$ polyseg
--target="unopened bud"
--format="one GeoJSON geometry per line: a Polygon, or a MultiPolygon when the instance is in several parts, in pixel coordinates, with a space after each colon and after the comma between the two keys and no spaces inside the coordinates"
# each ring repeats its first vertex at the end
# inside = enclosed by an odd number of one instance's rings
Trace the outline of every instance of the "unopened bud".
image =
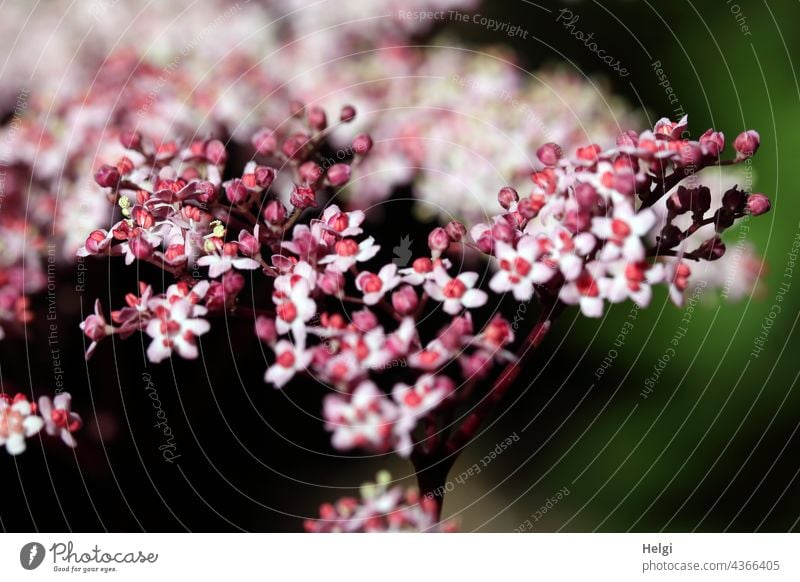
{"type": "Polygon", "coordinates": [[[466,234],[466,227],[461,223],[457,221],[451,221],[446,225],[445,230],[449,238],[453,242],[459,242],[463,239],[466,234]]]}
{"type": "Polygon", "coordinates": [[[331,186],[336,187],[342,186],[350,180],[351,174],[351,168],[348,164],[338,163],[330,167],[327,172],[327,179],[331,186]]]}
{"type": "Polygon", "coordinates": [[[356,115],[356,109],[351,105],[346,105],[342,107],[340,115],[340,121],[344,123],[348,123],[354,119],[356,115]]]}
{"type": "Polygon", "coordinates": [[[238,178],[231,181],[227,186],[225,192],[228,199],[232,204],[236,205],[244,203],[247,199],[249,194],[247,188],[241,179],[238,178]]]}
{"type": "Polygon", "coordinates": [[[734,141],[734,149],[736,150],[738,159],[746,159],[752,157],[757,150],[760,144],[760,136],[758,132],[754,130],[747,130],[747,131],[740,133],[734,141]]]}
{"type": "Polygon", "coordinates": [[[563,155],[561,147],[554,143],[546,143],[536,150],[536,154],[539,160],[546,166],[555,166],[563,155]]]}
{"type": "Polygon", "coordinates": [[[362,133],[355,137],[352,143],[352,147],[355,154],[360,155],[365,155],[372,149],[373,143],[372,139],[368,134],[362,133]]]}
{"type": "Polygon", "coordinates": [[[763,194],[759,193],[755,193],[748,196],[747,199],[746,206],[747,210],[751,215],[756,216],[764,214],[771,209],[771,204],[769,198],[763,194]]]}
{"type": "Polygon", "coordinates": [[[519,196],[517,191],[513,188],[507,186],[500,189],[498,193],[498,201],[502,208],[508,210],[515,203],[519,201],[519,196]]]}
{"type": "Polygon", "coordinates": [[[428,246],[437,257],[442,252],[448,249],[450,244],[450,239],[444,228],[438,227],[431,231],[428,237],[428,246]]]}

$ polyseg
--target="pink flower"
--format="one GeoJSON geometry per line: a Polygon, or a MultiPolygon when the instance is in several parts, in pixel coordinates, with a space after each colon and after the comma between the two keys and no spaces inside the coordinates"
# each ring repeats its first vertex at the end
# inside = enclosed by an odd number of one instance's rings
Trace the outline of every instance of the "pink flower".
{"type": "Polygon", "coordinates": [[[173,304],[162,303],[155,308],[154,317],[147,325],[146,332],[153,339],[147,350],[148,359],[154,363],[158,363],[171,356],[174,349],[182,357],[188,359],[197,359],[198,353],[195,338],[209,331],[210,325],[206,320],[192,317],[192,313],[202,315],[205,309],[192,305],[188,300],[181,300],[173,304]]]}
{"type": "Polygon", "coordinates": [[[96,349],[98,342],[114,331],[112,326],[106,323],[101,304],[98,298],[94,305],[95,310],[93,315],[89,315],[80,325],[80,328],[88,338],[92,340],[91,344],[86,351],[86,358],[89,359],[96,349]]]}
{"type": "Polygon", "coordinates": [[[265,375],[265,381],[271,383],[277,388],[281,388],[294,377],[296,373],[304,371],[310,363],[312,358],[311,352],[307,351],[303,344],[294,344],[286,340],[279,340],[275,346],[274,350],[276,358],[274,364],[269,367],[265,375]]]}
{"type": "Polygon", "coordinates": [[[234,267],[241,270],[253,270],[259,268],[259,263],[251,258],[237,256],[237,247],[233,244],[229,243],[223,246],[223,252],[219,254],[206,255],[198,259],[197,266],[209,266],[209,277],[216,278],[231,270],[234,267]]]}
{"type": "Polygon", "coordinates": [[[273,296],[273,300],[276,305],[276,331],[282,335],[292,331],[296,341],[303,342],[306,335],[306,328],[305,323],[311,319],[316,313],[316,304],[310,296],[309,282],[305,279],[299,279],[293,283],[288,283],[279,289],[276,281],[276,290],[273,296]]]}
{"type": "Polygon", "coordinates": [[[579,304],[582,312],[588,317],[600,317],[603,312],[603,301],[597,281],[590,271],[596,271],[602,267],[597,263],[590,263],[587,267],[575,280],[567,283],[560,288],[559,297],[565,304],[574,305],[579,304]]]}
{"type": "Polygon", "coordinates": [[[364,262],[373,258],[380,251],[380,246],[374,244],[374,237],[369,237],[359,243],[350,238],[344,238],[338,241],[334,245],[334,253],[323,257],[318,264],[326,265],[330,265],[330,268],[342,273],[347,271],[358,262],[364,262]]]}
{"type": "Polygon", "coordinates": [[[484,291],[473,288],[479,277],[478,273],[470,272],[461,273],[454,278],[449,276],[445,269],[441,266],[437,266],[434,270],[434,279],[425,283],[425,291],[434,299],[443,303],[443,308],[446,313],[456,315],[464,308],[476,308],[485,304],[488,296],[484,291]]]}
{"type": "Polygon", "coordinates": [[[356,286],[364,295],[364,303],[368,305],[373,305],[382,299],[385,294],[395,288],[402,280],[397,274],[397,267],[393,262],[382,267],[377,274],[366,271],[360,273],[356,279],[356,286]]]}
{"type": "Polygon", "coordinates": [[[349,450],[357,447],[382,452],[392,449],[394,443],[393,428],[399,417],[399,410],[371,381],[364,381],[356,387],[350,397],[337,394],[330,394],[325,397],[323,407],[323,415],[326,421],[326,429],[333,432],[332,443],[337,450],[349,450]]]}
{"type": "Polygon", "coordinates": [[[349,212],[342,212],[337,205],[331,205],[325,208],[321,221],[325,228],[333,232],[342,237],[355,236],[360,234],[364,231],[360,227],[365,218],[364,212],[360,210],[349,212]]]}
{"type": "Polygon", "coordinates": [[[77,442],[72,434],[81,428],[83,424],[80,416],[76,413],[71,411],[71,395],[66,392],[59,394],[52,400],[46,396],[39,397],[39,411],[43,418],[46,432],[52,436],[59,435],[64,443],[71,447],[77,446],[77,442]]]}
{"type": "Polygon", "coordinates": [[[26,439],[38,433],[45,424],[42,418],[34,414],[34,405],[21,395],[17,395],[12,402],[4,398],[0,398],[0,445],[4,445],[9,455],[18,455],[26,450],[26,439]]]}
{"type": "Polygon", "coordinates": [[[633,263],[645,259],[645,250],[642,238],[646,236],[654,225],[656,220],[655,213],[650,209],[646,209],[636,212],[630,204],[618,203],[614,205],[612,217],[597,217],[592,220],[592,233],[601,239],[607,241],[601,252],[601,259],[606,260],[612,260],[622,256],[633,263]]]}
{"type": "Polygon", "coordinates": [[[394,386],[392,395],[402,414],[411,416],[415,421],[440,405],[453,391],[454,385],[451,379],[444,376],[436,376],[424,373],[412,387],[401,383],[394,386]]]}
{"type": "Polygon", "coordinates": [[[538,261],[541,255],[541,247],[533,236],[524,236],[518,240],[516,249],[509,244],[501,241],[495,241],[495,255],[499,263],[499,269],[489,283],[490,288],[497,293],[513,291],[514,297],[520,301],[527,301],[532,297],[534,284],[546,283],[553,276],[554,272],[550,267],[538,261]]]}

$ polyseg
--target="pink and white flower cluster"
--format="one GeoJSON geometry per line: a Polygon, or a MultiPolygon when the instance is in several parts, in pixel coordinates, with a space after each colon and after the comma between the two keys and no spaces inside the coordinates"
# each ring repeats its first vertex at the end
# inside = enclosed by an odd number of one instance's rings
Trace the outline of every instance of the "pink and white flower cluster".
{"type": "Polygon", "coordinates": [[[58,436],[67,445],[74,448],[77,444],[72,434],[81,428],[82,421],[79,415],[71,410],[71,395],[63,391],[52,400],[46,396],[40,397],[38,403],[31,401],[24,395],[18,392],[13,398],[4,393],[0,393],[0,443],[10,455],[17,455],[25,451],[27,447],[26,439],[37,435],[43,428],[49,436],[58,436]]]}
{"type": "Polygon", "coordinates": [[[428,532],[455,532],[458,525],[453,521],[439,521],[434,502],[430,499],[420,495],[416,488],[405,489],[400,485],[392,485],[391,475],[387,472],[383,471],[377,474],[376,483],[365,483],[360,490],[360,499],[352,497],[345,497],[332,504],[326,503],[321,505],[319,519],[305,520],[305,530],[313,533],[428,532]]]}

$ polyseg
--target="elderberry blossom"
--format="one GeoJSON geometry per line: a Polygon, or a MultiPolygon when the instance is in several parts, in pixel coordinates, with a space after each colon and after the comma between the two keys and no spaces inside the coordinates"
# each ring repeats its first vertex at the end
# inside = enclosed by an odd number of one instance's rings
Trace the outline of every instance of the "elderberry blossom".
{"type": "Polygon", "coordinates": [[[27,449],[26,439],[36,435],[44,428],[49,436],[59,436],[64,443],[71,447],[76,447],[77,443],[72,434],[81,428],[82,421],[79,415],[71,410],[71,395],[65,391],[52,400],[46,396],[40,397],[38,405],[19,392],[13,398],[4,393],[0,393],[0,446],[4,446],[10,455],[19,455],[27,449]]]}
{"type": "Polygon", "coordinates": [[[384,470],[377,474],[376,483],[364,483],[360,489],[360,499],[345,497],[332,504],[327,502],[320,506],[320,518],[305,520],[305,531],[316,533],[344,532],[349,533],[408,532],[454,532],[457,528],[455,521],[440,521],[437,515],[436,505],[432,498],[420,495],[415,488],[404,489],[401,485],[392,486],[391,475],[384,470]]]}

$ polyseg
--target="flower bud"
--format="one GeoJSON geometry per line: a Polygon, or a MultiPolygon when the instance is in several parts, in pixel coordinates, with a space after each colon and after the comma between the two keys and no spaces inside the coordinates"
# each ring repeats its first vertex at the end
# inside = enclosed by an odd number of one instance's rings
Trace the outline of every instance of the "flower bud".
{"type": "Polygon", "coordinates": [[[737,153],[737,158],[741,160],[749,158],[753,156],[757,150],[760,144],[760,136],[758,132],[754,130],[748,130],[739,134],[734,141],[734,148],[737,153]]]}
{"type": "Polygon", "coordinates": [[[373,146],[373,142],[370,136],[366,133],[362,133],[355,137],[352,143],[352,149],[356,155],[365,155],[371,150],[373,146]]]}
{"type": "Polygon", "coordinates": [[[205,157],[213,164],[219,166],[225,164],[227,157],[227,153],[224,144],[218,140],[210,140],[205,146],[205,157]]]}
{"type": "Polygon", "coordinates": [[[449,238],[453,242],[460,242],[465,236],[467,231],[465,226],[461,223],[457,221],[451,221],[446,225],[445,230],[449,238]]]}
{"type": "Polygon", "coordinates": [[[354,119],[356,115],[356,109],[351,105],[346,105],[342,107],[340,115],[340,121],[344,123],[348,123],[354,119]]]}
{"type": "Polygon", "coordinates": [[[264,208],[263,215],[266,222],[272,225],[282,225],[286,218],[286,209],[280,200],[271,200],[264,208]]]}
{"type": "Polygon", "coordinates": [[[277,334],[274,320],[263,316],[258,316],[255,323],[255,331],[258,338],[265,343],[272,344],[277,340],[277,334]]]}
{"type": "Polygon", "coordinates": [[[706,241],[692,253],[696,256],[709,261],[713,261],[718,259],[724,255],[726,248],[721,239],[717,236],[706,241]]]}
{"type": "Polygon", "coordinates": [[[419,302],[417,294],[411,285],[404,285],[393,293],[391,299],[393,308],[401,315],[409,315],[415,311],[419,302]]]}
{"type": "Polygon", "coordinates": [[[290,197],[290,203],[297,208],[302,209],[317,207],[316,194],[313,188],[306,186],[300,186],[296,185],[290,197]]]}
{"type": "Polygon", "coordinates": [[[134,150],[138,150],[141,146],[141,133],[134,131],[125,131],[120,134],[119,140],[121,144],[124,148],[134,150]]]}
{"type": "Polygon", "coordinates": [[[734,212],[724,207],[720,207],[715,212],[714,217],[714,221],[716,232],[721,233],[734,224],[735,218],[734,212]]]}
{"type": "Polygon", "coordinates": [[[701,217],[708,211],[711,205],[711,196],[709,188],[705,186],[701,186],[690,191],[690,203],[691,209],[694,215],[701,217]]]}
{"type": "Polygon", "coordinates": [[[668,197],[666,205],[670,213],[674,215],[680,215],[688,212],[691,208],[692,192],[683,186],[679,186],[675,192],[668,197]]]}
{"type": "Polygon", "coordinates": [[[682,230],[673,224],[669,224],[664,226],[658,238],[658,242],[659,246],[669,249],[680,243],[682,236],[682,230]]]}
{"type": "Polygon", "coordinates": [[[290,115],[293,117],[300,117],[305,109],[305,105],[302,101],[296,100],[292,100],[290,104],[290,115]]]}
{"type": "Polygon", "coordinates": [[[514,231],[509,225],[499,222],[492,225],[491,231],[491,235],[494,239],[511,244],[514,240],[515,236],[514,231]]]}
{"type": "Polygon", "coordinates": [[[718,157],[724,148],[724,134],[721,132],[717,132],[712,129],[708,129],[699,139],[699,142],[704,148],[707,154],[712,157],[718,157]]]}
{"type": "Polygon", "coordinates": [[[519,197],[518,192],[514,189],[507,186],[500,189],[498,193],[498,201],[502,208],[508,210],[515,203],[519,201],[519,197]]]}
{"type": "Polygon", "coordinates": [[[259,254],[260,250],[260,242],[255,236],[246,230],[242,230],[238,238],[239,250],[243,256],[253,257],[259,254]]]}
{"type": "Polygon", "coordinates": [[[118,170],[114,165],[104,164],[98,170],[95,174],[95,180],[101,187],[108,188],[114,188],[119,184],[121,176],[118,170]]]}
{"type": "Polygon", "coordinates": [[[367,332],[376,328],[378,324],[378,320],[374,313],[367,308],[357,311],[352,314],[352,322],[357,329],[363,332],[367,332]]]}
{"type": "Polygon", "coordinates": [[[744,192],[734,187],[724,193],[722,199],[722,206],[733,212],[739,213],[744,211],[747,199],[747,194],[744,192]]]}
{"type": "Polygon", "coordinates": [[[275,153],[277,146],[277,140],[271,129],[260,129],[253,137],[251,141],[252,144],[257,153],[264,156],[271,156],[275,153]]]}
{"type": "Polygon", "coordinates": [[[431,231],[428,237],[428,245],[435,255],[437,256],[449,248],[450,243],[450,239],[444,228],[438,227],[431,231]]]}
{"type": "Polygon", "coordinates": [[[222,281],[223,289],[228,298],[234,297],[239,294],[245,285],[245,278],[241,273],[231,270],[223,274],[222,281]]]}
{"type": "Polygon", "coordinates": [[[539,160],[546,166],[555,166],[563,154],[561,147],[556,144],[551,142],[543,145],[537,149],[536,154],[539,160]]]}
{"type": "Polygon", "coordinates": [[[587,183],[577,183],[574,189],[575,197],[576,201],[581,208],[593,208],[599,200],[599,196],[595,188],[591,185],[587,183]]]}
{"type": "Polygon", "coordinates": [[[301,156],[305,147],[309,140],[309,138],[306,134],[298,133],[292,136],[283,142],[282,147],[282,151],[285,156],[293,159],[301,156]]]}
{"type": "Polygon", "coordinates": [[[128,244],[132,254],[137,259],[141,260],[149,258],[153,252],[153,247],[146,239],[141,236],[136,236],[129,241],[128,244]]]}
{"type": "Polygon", "coordinates": [[[332,296],[340,296],[344,290],[345,282],[343,274],[337,271],[327,270],[320,275],[317,281],[317,285],[323,293],[332,296]]]}
{"type": "Polygon", "coordinates": [[[327,117],[324,109],[318,106],[310,106],[307,111],[307,122],[309,126],[316,131],[323,131],[327,126],[327,117]]]}
{"type": "Polygon", "coordinates": [[[628,130],[618,135],[616,142],[617,147],[634,147],[638,145],[639,140],[639,136],[634,130],[628,130]]]}
{"type": "Polygon", "coordinates": [[[247,199],[249,194],[248,190],[242,180],[237,178],[231,181],[226,187],[225,193],[227,198],[232,204],[236,205],[244,203],[247,199]]]}
{"type": "Polygon", "coordinates": [[[323,173],[322,168],[316,163],[312,161],[308,161],[299,166],[298,173],[303,181],[308,184],[314,184],[318,182],[323,173]]]}
{"type": "Polygon", "coordinates": [[[342,186],[350,180],[351,174],[351,168],[348,164],[338,163],[330,167],[327,172],[327,179],[331,186],[336,187],[342,186]]]}
{"type": "Polygon", "coordinates": [[[264,166],[257,166],[254,171],[255,181],[257,186],[265,189],[270,187],[274,181],[276,173],[273,168],[264,166]]]}
{"type": "Polygon", "coordinates": [[[751,215],[756,216],[764,214],[771,209],[771,204],[769,198],[763,194],[759,193],[755,193],[747,196],[746,209],[751,215]]]}

